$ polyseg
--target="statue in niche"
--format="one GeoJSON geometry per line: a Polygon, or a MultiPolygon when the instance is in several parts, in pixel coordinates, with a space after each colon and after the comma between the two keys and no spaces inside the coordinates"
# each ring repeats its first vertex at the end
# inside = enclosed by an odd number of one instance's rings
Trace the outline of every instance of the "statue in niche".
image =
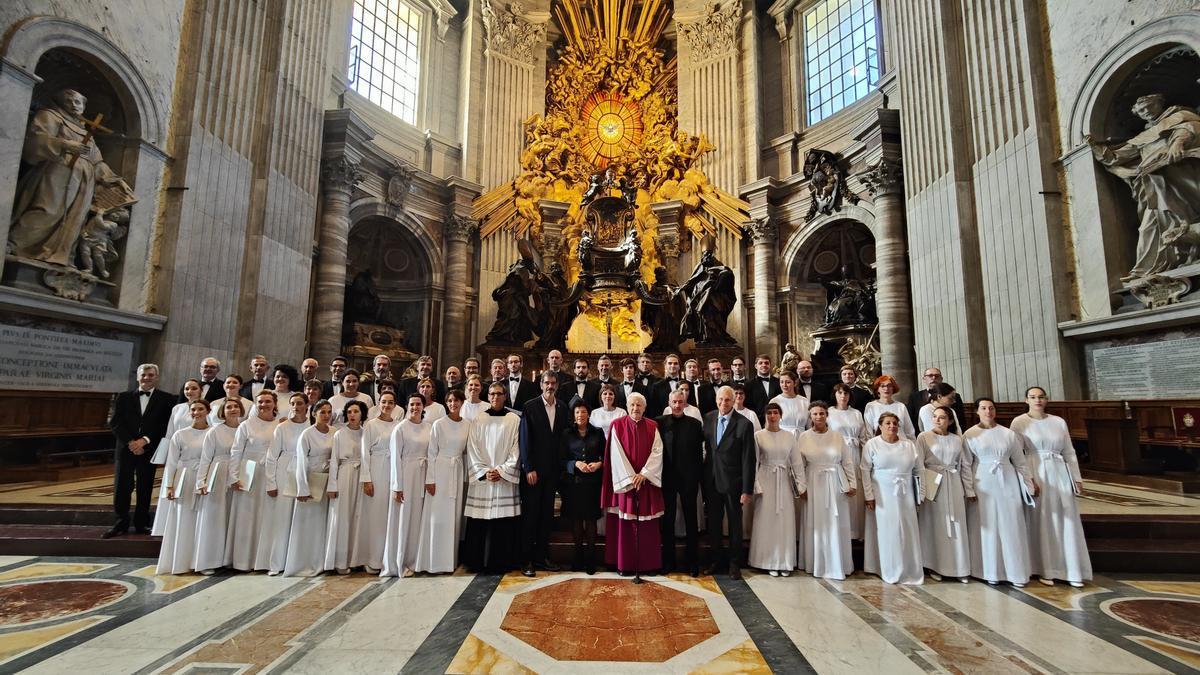
{"type": "Polygon", "coordinates": [[[796,372],[800,358],[799,352],[797,347],[791,343],[786,343],[783,356],[780,360],[779,366],[775,369],[775,375],[777,376],[787,372],[796,372]]]}
{"type": "Polygon", "coordinates": [[[573,322],[579,313],[578,302],[569,300],[568,294],[571,289],[567,283],[563,269],[558,262],[551,262],[547,273],[537,275],[537,292],[535,298],[535,311],[538,317],[538,324],[544,327],[535,347],[551,349],[561,349],[565,346],[567,334],[573,322]]]}
{"type": "MultiPolygon", "coordinates": [[[[668,282],[667,269],[661,265],[654,268],[655,281],[645,295],[659,304],[643,299],[640,312],[640,322],[643,328],[651,334],[652,342],[646,347],[646,351],[677,351],[681,340],[679,331],[683,312],[683,299],[668,282]]],[[[636,283],[643,284],[640,278],[636,283]]]]}
{"type": "Polygon", "coordinates": [[[683,339],[694,339],[697,345],[711,346],[737,344],[727,330],[728,317],[736,302],[733,271],[716,258],[714,251],[715,239],[709,234],[704,240],[704,248],[700,260],[689,279],[679,288],[678,293],[684,296],[686,309],[680,327],[680,334],[683,339]]]}
{"type": "Polygon", "coordinates": [[[35,113],[26,132],[21,160],[30,166],[18,184],[7,250],[18,256],[73,268],[78,251],[78,243],[91,210],[97,205],[104,211],[134,203],[132,190],[104,161],[93,139],[93,132],[100,124],[83,120],[87,98],[75,90],[63,89],[54,94],[52,107],[42,108],[35,113]]]}
{"type": "Polygon", "coordinates": [[[347,291],[345,305],[350,322],[367,323],[379,323],[382,303],[373,279],[373,272],[369,267],[355,275],[347,291]]]}
{"type": "Polygon", "coordinates": [[[503,283],[492,292],[492,299],[497,303],[497,316],[493,327],[486,337],[486,341],[491,344],[522,345],[534,337],[533,330],[538,320],[530,300],[539,292],[537,278],[540,274],[534,258],[523,250],[522,257],[511,265],[503,283]]]}
{"type": "Polygon", "coordinates": [[[1097,161],[1110,172],[1126,181],[1131,187],[1140,218],[1135,262],[1123,282],[1160,273],[1197,260],[1197,234],[1194,230],[1200,222],[1200,115],[1185,106],[1166,106],[1164,95],[1152,94],[1138,98],[1132,108],[1133,113],[1146,122],[1146,130],[1125,141],[1100,141],[1085,135],[1097,161]]]}
{"type": "Polygon", "coordinates": [[[78,269],[103,279],[109,279],[111,275],[111,267],[119,257],[114,243],[127,234],[130,214],[128,208],[122,207],[105,213],[95,211],[82,230],[77,249],[78,269]]]}
{"type": "Polygon", "coordinates": [[[863,281],[858,279],[848,278],[849,279],[823,281],[828,299],[822,328],[847,325],[874,324],[878,322],[875,305],[875,280],[863,281]]]}

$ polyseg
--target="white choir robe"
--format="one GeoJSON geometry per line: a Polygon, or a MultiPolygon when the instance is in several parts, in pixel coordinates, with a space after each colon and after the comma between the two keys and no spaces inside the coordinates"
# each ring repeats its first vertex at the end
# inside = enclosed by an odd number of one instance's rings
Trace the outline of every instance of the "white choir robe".
{"type": "Polygon", "coordinates": [[[268,452],[264,470],[265,487],[268,492],[276,491],[276,497],[269,497],[264,510],[258,548],[266,554],[266,565],[262,566],[263,557],[261,553],[256,563],[256,569],[266,569],[271,573],[280,574],[285,568],[295,503],[295,496],[286,493],[285,487],[295,485],[295,449],[301,433],[310,426],[308,422],[294,422],[290,418],[277,425],[268,452]]]}
{"type": "Polygon", "coordinates": [[[177,485],[182,471],[183,489],[177,491],[176,500],[166,500],[165,527],[155,574],[179,574],[191,571],[194,560],[197,498],[194,479],[203,450],[203,443],[209,428],[199,429],[188,427],[176,432],[169,441],[164,479],[170,487],[177,485]]]}
{"type": "MultiPolygon", "coordinates": [[[[274,417],[276,421],[286,418],[290,414],[289,409],[289,402],[290,398],[293,394],[299,392],[280,392],[276,392],[276,403],[274,417]]],[[[242,419],[249,419],[258,417],[257,396],[256,401],[251,407],[249,413],[242,419]]]]}
{"type": "Polygon", "coordinates": [[[197,491],[208,484],[211,474],[212,490],[206,495],[199,496],[196,535],[196,546],[193,568],[200,571],[217,569],[229,565],[230,558],[226,549],[226,543],[232,492],[229,488],[229,466],[236,429],[222,423],[208,430],[202,449],[202,455],[194,483],[197,491]]]}
{"type": "MultiPolygon", "coordinates": [[[[222,424],[223,420],[218,417],[219,413],[222,409],[228,397],[224,397],[215,401],[210,404],[210,411],[208,415],[208,421],[211,426],[216,426],[222,424]]],[[[242,405],[242,412],[241,419],[246,419],[247,415],[254,405],[254,402],[249,399],[239,396],[238,399],[242,405]]]]}
{"type": "Polygon", "coordinates": [[[473,421],[479,415],[483,413],[489,406],[487,401],[482,400],[474,403],[468,401],[463,403],[460,414],[466,421],[473,421]]]}
{"type": "Polygon", "coordinates": [[[255,416],[242,423],[236,432],[230,459],[229,481],[232,486],[240,482],[242,489],[234,489],[226,544],[229,563],[233,568],[244,571],[268,569],[270,560],[270,541],[263,538],[263,533],[269,526],[273,501],[267,496],[266,461],[278,422],[274,420],[263,420],[255,416]],[[247,473],[248,462],[255,462],[253,475],[247,473]]]}
{"type": "MultiPolygon", "coordinates": [[[[933,414],[937,406],[933,403],[927,403],[918,410],[918,433],[926,431],[930,431],[934,428],[933,419],[933,414]]],[[[964,431],[961,422],[957,417],[957,413],[951,408],[951,417],[953,421],[954,428],[958,429],[958,436],[964,431]]]]}
{"type": "Polygon", "coordinates": [[[388,526],[386,534],[385,551],[381,576],[402,576],[405,571],[414,569],[416,563],[425,493],[424,488],[430,436],[432,425],[426,422],[416,423],[407,418],[396,426],[391,435],[389,460],[390,466],[388,526]],[[396,502],[396,493],[403,493],[403,502],[396,502]]]}
{"type": "Polygon", "coordinates": [[[425,495],[415,572],[452,573],[457,567],[457,552],[462,519],[465,470],[464,466],[467,438],[471,423],[461,418],[457,422],[443,416],[432,424],[424,483],[435,485],[435,495],[425,495]]]}
{"type": "Polygon", "coordinates": [[[905,404],[895,399],[891,404],[885,404],[878,400],[874,400],[867,403],[863,413],[868,432],[873,436],[879,434],[879,419],[884,412],[891,412],[899,417],[899,436],[915,442],[917,433],[905,404]]]}
{"type": "Polygon", "coordinates": [[[441,403],[433,402],[424,407],[423,418],[423,422],[431,425],[438,420],[448,416],[445,408],[441,403]]]}
{"type": "MultiPolygon", "coordinates": [[[[158,444],[151,460],[153,464],[165,465],[170,441],[176,431],[190,427],[192,423],[190,409],[190,402],[178,403],[173,409],[166,432],[158,444]]],[[[167,500],[167,489],[169,484],[165,479],[165,467],[164,470],[164,478],[161,482],[151,533],[154,536],[162,536],[166,522],[165,515],[169,509],[165,508],[167,500]]]]}
{"type": "Polygon", "coordinates": [[[806,480],[803,461],[794,431],[781,429],[777,431],[762,430],[754,434],[757,455],[754,489],[753,533],[750,540],[748,560],[750,566],[763,570],[790,571],[798,566],[796,514],[795,495],[806,491],[806,480]]]}
{"type": "MultiPolygon", "coordinates": [[[[627,410],[615,407],[610,412],[602,407],[591,411],[589,418],[589,425],[600,429],[604,432],[606,443],[610,434],[612,423],[617,419],[627,416],[627,410]]],[[[606,518],[603,514],[596,522],[597,536],[605,536],[606,518]]],[[[683,531],[682,509],[677,509],[677,529],[682,535],[683,531]]],[[[697,521],[702,523],[702,514],[703,502],[699,501],[701,512],[701,519],[697,521]]],[[[666,414],[670,414],[668,406],[666,414]]]]}
{"type": "Polygon", "coordinates": [[[954,434],[939,435],[932,431],[924,431],[918,437],[917,446],[923,457],[925,468],[940,473],[942,479],[934,500],[922,505],[919,515],[919,526],[921,531],[923,562],[925,567],[940,575],[961,578],[970,576],[971,569],[970,552],[971,535],[967,523],[966,510],[967,498],[975,497],[972,458],[963,445],[961,436],[954,434]]]}
{"type": "Polygon", "coordinates": [[[1023,495],[1032,493],[1032,479],[1025,459],[1022,439],[1009,429],[998,425],[986,429],[976,424],[963,435],[964,446],[973,454],[974,484],[977,501],[968,505],[967,513],[971,539],[972,575],[990,582],[1007,581],[1016,584],[1027,584],[1031,573],[1023,495]]]}
{"type": "Polygon", "coordinates": [[[284,573],[289,576],[315,576],[324,569],[324,564],[329,500],[327,496],[328,491],[336,486],[326,485],[326,494],[319,500],[300,501],[299,497],[312,496],[308,477],[308,473],[328,473],[333,449],[334,428],[323,433],[315,426],[310,426],[302,432],[294,450],[297,489],[284,573]]]}
{"type": "Polygon", "coordinates": [[[519,460],[519,433],[520,417],[513,412],[502,416],[494,416],[484,413],[477,417],[468,433],[468,492],[464,507],[466,517],[484,520],[514,517],[522,514],[519,492],[520,474],[518,466],[519,460]],[[484,475],[495,468],[502,478],[498,481],[487,481],[484,475]]]}
{"type": "Polygon", "coordinates": [[[798,394],[790,398],[780,394],[771,399],[770,403],[777,403],[782,408],[782,416],[780,422],[781,429],[792,431],[798,434],[809,427],[808,399],[798,394]]]}
{"type": "Polygon", "coordinates": [[[879,575],[886,583],[919,584],[923,583],[923,568],[917,510],[920,483],[919,478],[923,469],[922,457],[913,441],[903,438],[894,443],[888,443],[880,435],[867,442],[862,454],[861,465],[867,501],[875,500],[875,509],[867,514],[864,553],[864,571],[879,575]]]}
{"type": "Polygon", "coordinates": [[[360,391],[352,398],[339,393],[329,399],[332,408],[333,416],[331,421],[331,425],[340,428],[345,424],[343,417],[345,405],[352,400],[357,400],[362,402],[366,405],[368,412],[375,406],[374,401],[371,396],[360,391]]]}
{"type": "Polygon", "coordinates": [[[350,563],[351,567],[363,566],[373,573],[377,573],[383,566],[387,533],[389,506],[393,497],[390,488],[390,437],[399,421],[373,418],[364,425],[360,443],[359,490],[364,490],[361,486],[368,483],[372,484],[373,496],[362,494],[358,501],[358,511],[355,516],[358,530],[353,542],[350,563]]]}
{"type": "Polygon", "coordinates": [[[855,484],[860,486],[855,495],[848,498],[851,517],[850,530],[852,539],[862,540],[864,536],[865,522],[865,492],[861,487],[863,482],[860,465],[862,448],[872,435],[868,428],[861,412],[851,407],[844,410],[833,408],[828,408],[828,423],[830,428],[841,433],[845,442],[853,456],[855,484]]]}
{"type": "Polygon", "coordinates": [[[753,428],[756,433],[764,427],[762,427],[756,412],[748,408],[735,408],[735,411],[739,413],[751,423],[753,428]]]}
{"type": "Polygon", "coordinates": [[[851,550],[851,518],[849,490],[858,489],[855,464],[855,455],[841,433],[831,428],[822,434],[811,429],[800,434],[798,443],[807,475],[807,493],[804,512],[802,553],[804,557],[804,570],[816,577],[841,580],[854,572],[851,550]]]}
{"type": "Polygon", "coordinates": [[[1079,583],[1092,579],[1092,568],[1076,499],[1075,483],[1083,481],[1067,425],[1061,417],[1050,415],[1038,420],[1024,414],[1014,419],[1010,428],[1023,438],[1026,457],[1041,491],[1033,508],[1026,509],[1030,546],[1031,571],[1044,579],[1058,579],[1079,583]]]}
{"type": "Polygon", "coordinates": [[[329,501],[324,570],[347,570],[351,567],[350,560],[358,530],[354,516],[358,510],[361,493],[360,473],[362,428],[355,429],[345,426],[334,433],[333,450],[330,461],[328,495],[337,494],[329,501]]]}

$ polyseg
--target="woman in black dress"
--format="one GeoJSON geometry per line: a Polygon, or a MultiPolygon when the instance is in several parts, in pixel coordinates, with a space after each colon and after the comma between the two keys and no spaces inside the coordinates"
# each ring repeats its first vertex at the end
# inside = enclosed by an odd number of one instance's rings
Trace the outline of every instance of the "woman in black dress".
{"type": "Polygon", "coordinates": [[[605,446],[604,432],[589,424],[589,409],[582,400],[577,399],[572,409],[574,425],[562,435],[562,456],[565,461],[567,473],[567,499],[564,505],[564,515],[571,521],[575,548],[573,571],[584,569],[589,574],[595,574],[595,557],[594,552],[597,520],[601,517],[600,501],[602,477],[602,462],[605,446]]]}

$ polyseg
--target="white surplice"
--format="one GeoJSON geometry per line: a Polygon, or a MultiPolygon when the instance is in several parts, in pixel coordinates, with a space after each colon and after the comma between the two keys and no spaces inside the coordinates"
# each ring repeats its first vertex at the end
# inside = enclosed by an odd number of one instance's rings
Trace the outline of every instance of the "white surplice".
{"type": "Polygon", "coordinates": [[[459,414],[467,421],[472,421],[489,407],[489,402],[482,400],[475,403],[468,401],[463,403],[459,414]]]}
{"type": "Polygon", "coordinates": [[[976,502],[967,506],[971,539],[972,575],[990,582],[1004,581],[1019,584],[1027,583],[1031,573],[1022,488],[1032,494],[1031,476],[1026,462],[1021,438],[1009,429],[998,425],[987,429],[976,424],[963,435],[964,444],[973,456],[976,502]]]}
{"type": "Polygon", "coordinates": [[[425,495],[421,521],[417,558],[414,571],[438,573],[452,572],[457,568],[459,538],[462,519],[466,448],[471,422],[462,419],[455,421],[446,416],[432,423],[424,483],[435,485],[435,495],[425,495]]]}
{"type": "Polygon", "coordinates": [[[853,457],[855,484],[860,486],[855,495],[847,498],[850,511],[850,533],[852,539],[863,540],[865,525],[865,492],[861,487],[863,482],[860,465],[862,448],[872,435],[861,412],[851,407],[845,410],[834,408],[828,408],[828,424],[831,430],[839,432],[842,436],[853,457]]]}
{"type": "Polygon", "coordinates": [[[421,519],[425,496],[424,485],[432,425],[424,422],[415,423],[406,418],[397,425],[391,434],[389,458],[390,470],[388,487],[390,498],[383,565],[380,576],[399,576],[415,567],[419,545],[421,519]],[[396,502],[396,493],[403,493],[403,503],[396,502]]]}
{"type": "MultiPolygon", "coordinates": [[[[322,432],[315,426],[310,426],[301,433],[294,450],[295,458],[295,472],[297,489],[284,573],[289,576],[315,576],[324,569],[324,564],[329,500],[325,494],[320,500],[301,501],[299,497],[312,496],[308,477],[309,473],[328,473],[333,450],[334,431],[332,427],[326,432],[322,432]]],[[[331,486],[327,483],[326,488],[327,493],[331,486]]]]}
{"type": "Polygon", "coordinates": [[[1092,578],[1092,569],[1073,484],[1082,480],[1077,458],[1066,423],[1060,416],[1048,415],[1039,421],[1024,413],[1014,419],[1010,428],[1024,439],[1026,458],[1042,491],[1033,508],[1026,510],[1030,542],[1031,572],[1045,579],[1058,579],[1073,582],[1083,582],[1092,578]]]}
{"type": "Polygon", "coordinates": [[[803,460],[795,432],[781,428],[779,431],[761,430],[754,434],[756,449],[756,471],[754,481],[753,525],[747,562],[752,567],[764,570],[789,571],[799,566],[797,547],[798,534],[795,495],[806,491],[806,477],[803,460]]]}
{"type": "Polygon", "coordinates": [[[777,403],[782,408],[782,416],[780,422],[781,429],[792,431],[798,434],[809,427],[809,415],[808,411],[809,401],[806,397],[798,394],[790,398],[781,394],[771,399],[770,403],[777,403]]]}
{"type": "MultiPolygon", "coordinates": [[[[208,421],[211,426],[216,426],[222,424],[223,420],[218,417],[219,412],[221,411],[228,397],[224,397],[215,401],[210,404],[210,411],[208,415],[208,421]]],[[[242,403],[242,412],[241,419],[245,419],[254,404],[250,399],[238,396],[238,400],[242,403]]]]}
{"type": "Polygon", "coordinates": [[[606,442],[610,434],[611,428],[614,421],[629,414],[622,408],[614,407],[611,411],[601,407],[591,411],[589,417],[589,424],[594,427],[601,429],[604,433],[606,442]]]}
{"type": "Polygon", "coordinates": [[[519,492],[520,473],[518,468],[519,456],[519,437],[520,417],[512,412],[495,416],[486,411],[474,420],[468,434],[468,490],[465,505],[465,515],[469,518],[485,520],[514,517],[522,514],[519,492]],[[486,480],[486,473],[494,468],[500,473],[501,481],[486,480]]]}
{"type": "Polygon", "coordinates": [[[972,456],[965,448],[961,436],[954,434],[939,435],[932,431],[924,431],[918,437],[917,446],[922,455],[925,468],[936,472],[942,476],[934,501],[923,503],[919,515],[924,566],[940,575],[959,578],[971,576],[970,547],[971,534],[968,527],[966,513],[966,499],[975,496],[972,456]]]}
{"type": "Polygon", "coordinates": [[[923,580],[923,569],[917,511],[919,477],[923,467],[922,458],[914,442],[902,437],[894,443],[887,443],[880,435],[868,441],[863,450],[861,464],[867,501],[875,500],[875,508],[867,513],[864,552],[864,571],[879,575],[886,583],[921,584],[923,580]]]}
{"type": "MultiPolygon", "coordinates": [[[[926,404],[919,409],[918,414],[918,433],[930,431],[934,428],[933,419],[933,414],[937,407],[933,402],[926,404]]],[[[957,413],[951,408],[951,417],[954,426],[958,431],[959,436],[964,431],[961,422],[957,417],[957,413]]]]}
{"type": "Polygon", "coordinates": [[[267,492],[276,491],[276,497],[268,496],[263,512],[262,528],[259,539],[259,553],[256,563],[256,569],[266,569],[270,572],[281,573],[285,568],[295,503],[295,496],[284,494],[283,486],[294,483],[295,449],[302,432],[310,426],[307,421],[294,422],[290,418],[276,425],[271,443],[268,449],[263,478],[267,492]]]}
{"type": "MultiPolygon", "coordinates": [[[[176,431],[190,427],[192,423],[189,402],[183,402],[173,407],[167,430],[162,439],[157,445],[151,461],[157,465],[165,465],[170,440],[176,431]]],[[[152,536],[162,536],[166,522],[165,515],[169,509],[165,508],[167,500],[167,488],[169,484],[165,479],[165,468],[164,470],[164,478],[161,482],[160,489],[151,532],[152,536]]]]}
{"type": "Polygon", "coordinates": [[[364,425],[360,443],[359,492],[362,484],[372,483],[373,495],[368,497],[364,492],[358,499],[358,511],[355,517],[357,532],[353,542],[350,560],[350,567],[364,566],[376,571],[382,569],[387,538],[389,504],[392,500],[390,489],[390,466],[389,459],[391,434],[399,422],[395,420],[387,421],[376,417],[364,425]]]}
{"type": "Polygon", "coordinates": [[[878,400],[874,400],[867,403],[863,413],[864,418],[869,434],[873,436],[879,433],[879,420],[883,413],[890,412],[896,415],[899,419],[899,436],[915,442],[917,434],[906,405],[896,399],[890,404],[885,404],[878,400]]]}
{"type": "Polygon", "coordinates": [[[431,425],[438,420],[447,416],[446,408],[440,403],[436,402],[432,402],[424,407],[423,418],[424,423],[431,425]]]}
{"type": "Polygon", "coordinates": [[[199,496],[196,535],[197,540],[193,568],[197,570],[210,570],[229,565],[230,557],[226,549],[227,531],[233,490],[229,489],[229,467],[232,449],[237,429],[222,423],[208,430],[202,449],[202,455],[194,483],[197,491],[211,483],[211,491],[206,495],[199,496]]]}
{"type": "Polygon", "coordinates": [[[187,427],[176,432],[169,441],[164,480],[169,487],[179,485],[179,473],[183,472],[183,490],[176,490],[176,500],[165,500],[168,509],[164,514],[165,522],[156,574],[179,574],[191,571],[194,560],[197,498],[194,477],[200,462],[205,437],[209,429],[198,429],[187,427]]]}
{"type": "Polygon", "coordinates": [[[333,447],[329,467],[328,493],[336,493],[336,498],[330,499],[328,510],[324,570],[345,570],[350,568],[350,558],[358,532],[355,515],[359,509],[361,494],[360,472],[362,428],[355,430],[346,426],[334,432],[333,447]]]}
{"type": "Polygon", "coordinates": [[[816,577],[840,580],[854,572],[851,548],[851,524],[852,512],[847,491],[858,488],[854,454],[842,433],[831,428],[824,433],[819,433],[812,429],[799,434],[798,445],[806,470],[807,497],[804,512],[802,547],[805,571],[816,577]]]}
{"type": "Polygon", "coordinates": [[[256,416],[245,421],[238,427],[231,452],[229,478],[230,485],[241,481],[244,490],[234,490],[226,546],[230,565],[236,569],[246,571],[269,568],[270,558],[270,541],[263,533],[269,528],[271,499],[267,495],[266,460],[278,423],[273,420],[263,420],[256,416]],[[247,462],[254,462],[253,475],[246,473],[247,462]]]}

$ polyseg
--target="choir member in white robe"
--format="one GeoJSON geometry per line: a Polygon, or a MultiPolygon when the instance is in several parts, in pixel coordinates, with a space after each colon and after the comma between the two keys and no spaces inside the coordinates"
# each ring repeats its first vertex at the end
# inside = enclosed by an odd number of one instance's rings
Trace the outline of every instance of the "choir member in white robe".
{"type": "MultiPolygon", "coordinates": [[[[323,571],[330,492],[336,490],[336,486],[328,483],[329,466],[333,451],[333,429],[330,423],[333,416],[332,406],[326,401],[317,404],[314,424],[301,433],[294,450],[295,458],[296,498],[284,572],[288,576],[314,576],[323,571]],[[318,476],[325,480],[325,486],[316,481],[318,476]],[[325,495],[319,492],[324,487],[325,495]]],[[[331,497],[336,498],[336,491],[331,497]]]]}
{"type": "Polygon", "coordinates": [[[210,576],[218,568],[230,565],[230,559],[226,547],[232,492],[229,488],[229,467],[234,439],[244,411],[241,402],[235,399],[227,399],[219,413],[220,424],[209,429],[202,447],[202,454],[195,481],[196,490],[199,494],[196,533],[196,546],[193,569],[210,576]]]}
{"type": "Polygon", "coordinates": [[[806,491],[806,477],[803,458],[794,431],[781,428],[782,407],[773,401],[765,407],[767,427],[755,433],[757,467],[754,482],[753,534],[750,543],[748,561],[750,566],[768,571],[771,576],[788,575],[798,566],[797,545],[796,497],[806,491]]]}
{"type": "Polygon", "coordinates": [[[991,399],[981,398],[976,401],[979,423],[963,434],[964,444],[973,456],[976,503],[968,505],[968,519],[971,536],[972,575],[994,585],[1000,581],[1007,581],[1020,588],[1027,583],[1031,574],[1026,523],[1024,512],[1026,497],[1037,497],[1038,489],[1026,463],[1021,437],[996,422],[996,407],[991,399]]]}
{"type": "Polygon", "coordinates": [[[462,417],[468,421],[473,421],[476,417],[484,412],[489,406],[488,402],[481,398],[483,387],[483,383],[480,377],[476,375],[472,375],[467,378],[466,383],[466,393],[467,399],[464,403],[460,413],[462,417]]]}
{"type": "Polygon", "coordinates": [[[798,433],[808,428],[808,414],[809,400],[797,392],[798,375],[788,370],[779,376],[780,387],[783,392],[770,400],[781,407],[782,415],[780,425],[782,429],[798,433]]]}
{"type": "Polygon", "coordinates": [[[230,520],[226,542],[229,564],[235,569],[246,571],[265,569],[269,566],[269,541],[263,541],[263,532],[268,527],[271,515],[269,509],[271,499],[266,495],[265,464],[277,423],[279,405],[276,391],[263,389],[256,398],[254,414],[237,428],[231,453],[229,478],[233,492],[230,520]]]}
{"type": "Polygon", "coordinates": [[[155,574],[181,574],[192,570],[195,546],[196,512],[195,477],[203,450],[204,439],[209,429],[207,418],[209,411],[209,404],[201,398],[189,404],[193,425],[178,431],[170,438],[163,481],[167,484],[165,527],[155,574]]]}
{"type": "Polygon", "coordinates": [[[460,413],[465,397],[460,390],[450,389],[445,396],[447,415],[432,423],[424,483],[426,494],[422,515],[416,565],[413,569],[418,572],[449,573],[457,569],[459,536],[462,519],[466,448],[467,438],[471,423],[462,418],[460,413]]]}
{"type": "Polygon", "coordinates": [[[491,572],[506,573],[516,566],[518,523],[521,512],[519,458],[520,416],[504,407],[508,389],[497,382],[488,387],[489,409],[472,422],[467,444],[469,481],[465,509],[466,520],[462,556],[463,565],[473,573],[491,572]]]}
{"type": "Polygon", "coordinates": [[[922,457],[913,441],[899,436],[900,420],[896,414],[884,412],[879,419],[880,435],[867,442],[862,453],[861,465],[867,510],[864,562],[865,571],[876,574],[887,583],[922,584],[923,570],[916,504],[921,499],[919,477],[923,469],[922,457]]]}
{"type": "Polygon", "coordinates": [[[344,421],[341,417],[347,403],[352,400],[362,401],[369,409],[374,406],[374,399],[369,395],[359,391],[360,377],[358,371],[349,368],[342,377],[342,391],[329,399],[333,412],[332,426],[339,428],[344,425],[344,421]]]}
{"type": "Polygon", "coordinates": [[[417,560],[425,493],[424,488],[432,424],[423,421],[424,397],[417,392],[409,396],[407,407],[408,416],[395,427],[391,435],[389,452],[391,501],[389,507],[384,556],[381,576],[411,576],[417,560]]]}
{"type": "Polygon", "coordinates": [[[840,432],[831,428],[828,423],[829,410],[823,401],[814,401],[809,410],[811,428],[799,435],[798,445],[805,464],[807,479],[807,491],[803,498],[805,502],[802,545],[805,571],[816,577],[841,580],[853,573],[849,499],[858,492],[855,465],[855,455],[840,432]]]}
{"type": "Polygon", "coordinates": [[[436,421],[446,416],[447,411],[444,405],[433,400],[434,390],[434,386],[431,380],[427,379],[423,379],[418,383],[417,392],[423,396],[425,403],[423,420],[430,425],[436,421]]]}
{"type": "Polygon", "coordinates": [[[865,503],[864,492],[861,488],[863,483],[860,465],[862,448],[873,434],[869,431],[861,412],[852,406],[853,393],[850,387],[842,383],[833,386],[835,405],[828,410],[828,423],[831,429],[840,433],[853,456],[855,484],[860,488],[852,494],[848,494],[850,513],[850,530],[852,539],[863,540],[865,524],[865,503]]]}
{"type": "Polygon", "coordinates": [[[756,411],[746,407],[746,391],[744,386],[736,383],[733,387],[735,396],[734,410],[747,419],[751,424],[755,432],[761,431],[762,427],[756,411]]]}
{"type": "Polygon", "coordinates": [[[971,571],[970,550],[970,533],[967,525],[966,504],[976,500],[974,489],[974,474],[971,454],[965,449],[961,436],[950,432],[950,426],[954,411],[948,406],[939,406],[932,415],[932,429],[918,435],[917,446],[922,455],[925,468],[941,475],[941,481],[933,501],[922,505],[919,515],[923,563],[934,580],[941,581],[943,576],[956,577],[966,584],[971,571]]]}
{"type": "Polygon", "coordinates": [[[1044,585],[1053,585],[1053,579],[1067,580],[1072,586],[1081,587],[1092,578],[1092,568],[1076,499],[1082,491],[1082,477],[1067,425],[1062,418],[1046,413],[1047,394],[1043,388],[1034,386],[1026,391],[1028,412],[1013,419],[1011,430],[1023,437],[1026,455],[1042,494],[1033,507],[1026,510],[1030,542],[1031,570],[1044,585]]]}
{"type": "MultiPolygon", "coordinates": [[[[272,378],[274,388],[267,391],[275,391],[275,404],[274,409],[277,420],[283,418],[286,412],[285,407],[292,394],[302,391],[302,385],[299,374],[293,366],[281,364],[274,367],[272,378]]],[[[254,403],[245,419],[251,419],[258,416],[258,398],[256,394],[254,403]]]]}
{"type": "MultiPolygon", "coordinates": [[[[600,400],[602,405],[589,413],[589,424],[603,431],[606,441],[609,436],[612,424],[615,420],[628,414],[625,409],[616,406],[615,388],[610,385],[606,385],[601,388],[600,400]]],[[[666,414],[670,414],[668,406],[666,414]]]]}
{"type": "Polygon", "coordinates": [[[288,403],[290,416],[275,427],[264,465],[263,477],[268,499],[263,511],[262,529],[259,538],[259,554],[256,561],[256,569],[266,569],[271,576],[281,574],[285,568],[295,503],[295,450],[301,433],[310,426],[308,399],[306,395],[293,394],[288,403]]]}
{"type": "Polygon", "coordinates": [[[893,376],[884,374],[875,380],[874,385],[879,397],[875,400],[868,402],[863,413],[868,430],[872,436],[879,433],[879,421],[882,415],[889,412],[897,416],[899,423],[899,435],[914,442],[916,438],[916,432],[907,407],[903,402],[893,399],[899,388],[893,376]]]}
{"type": "Polygon", "coordinates": [[[244,409],[248,410],[254,405],[252,400],[240,396],[240,391],[243,381],[241,377],[235,374],[231,374],[225,378],[223,386],[226,396],[211,402],[208,421],[211,426],[219,425],[221,421],[217,415],[223,408],[226,400],[237,400],[241,402],[244,409]]]}
{"type": "Polygon", "coordinates": [[[368,574],[378,574],[383,566],[388,521],[389,505],[392,499],[390,489],[390,441],[392,433],[399,421],[395,419],[396,397],[392,391],[380,395],[379,416],[368,421],[363,428],[360,451],[361,458],[360,477],[362,496],[359,501],[359,510],[355,517],[358,529],[354,542],[350,563],[351,567],[362,566],[368,574]]]}
{"type": "MultiPolygon", "coordinates": [[[[163,440],[158,443],[151,462],[157,465],[165,465],[170,440],[176,431],[189,427],[192,423],[191,417],[190,404],[202,397],[202,385],[200,380],[192,378],[185,381],[183,392],[186,400],[174,406],[163,440]]],[[[161,482],[151,533],[154,536],[162,536],[165,525],[165,515],[167,511],[167,482],[164,478],[161,482]]]]}
{"type": "Polygon", "coordinates": [[[396,385],[394,381],[390,379],[376,381],[374,396],[375,405],[371,407],[366,418],[362,421],[365,428],[366,422],[378,418],[382,412],[381,401],[384,394],[389,393],[393,394],[393,401],[396,393],[396,385]]]}
{"type": "Polygon", "coordinates": [[[364,402],[355,400],[347,403],[342,416],[346,425],[334,432],[332,453],[329,466],[329,498],[324,570],[336,570],[338,574],[348,574],[351,566],[350,561],[358,531],[355,516],[359,509],[360,495],[360,475],[363,420],[367,417],[368,408],[364,402]]]}
{"type": "Polygon", "coordinates": [[[952,434],[961,435],[965,430],[953,409],[957,397],[954,387],[944,382],[938,382],[931,389],[934,399],[920,408],[918,412],[918,433],[934,429],[933,418],[934,409],[941,406],[949,407],[951,411],[951,424],[947,431],[952,434]]]}

